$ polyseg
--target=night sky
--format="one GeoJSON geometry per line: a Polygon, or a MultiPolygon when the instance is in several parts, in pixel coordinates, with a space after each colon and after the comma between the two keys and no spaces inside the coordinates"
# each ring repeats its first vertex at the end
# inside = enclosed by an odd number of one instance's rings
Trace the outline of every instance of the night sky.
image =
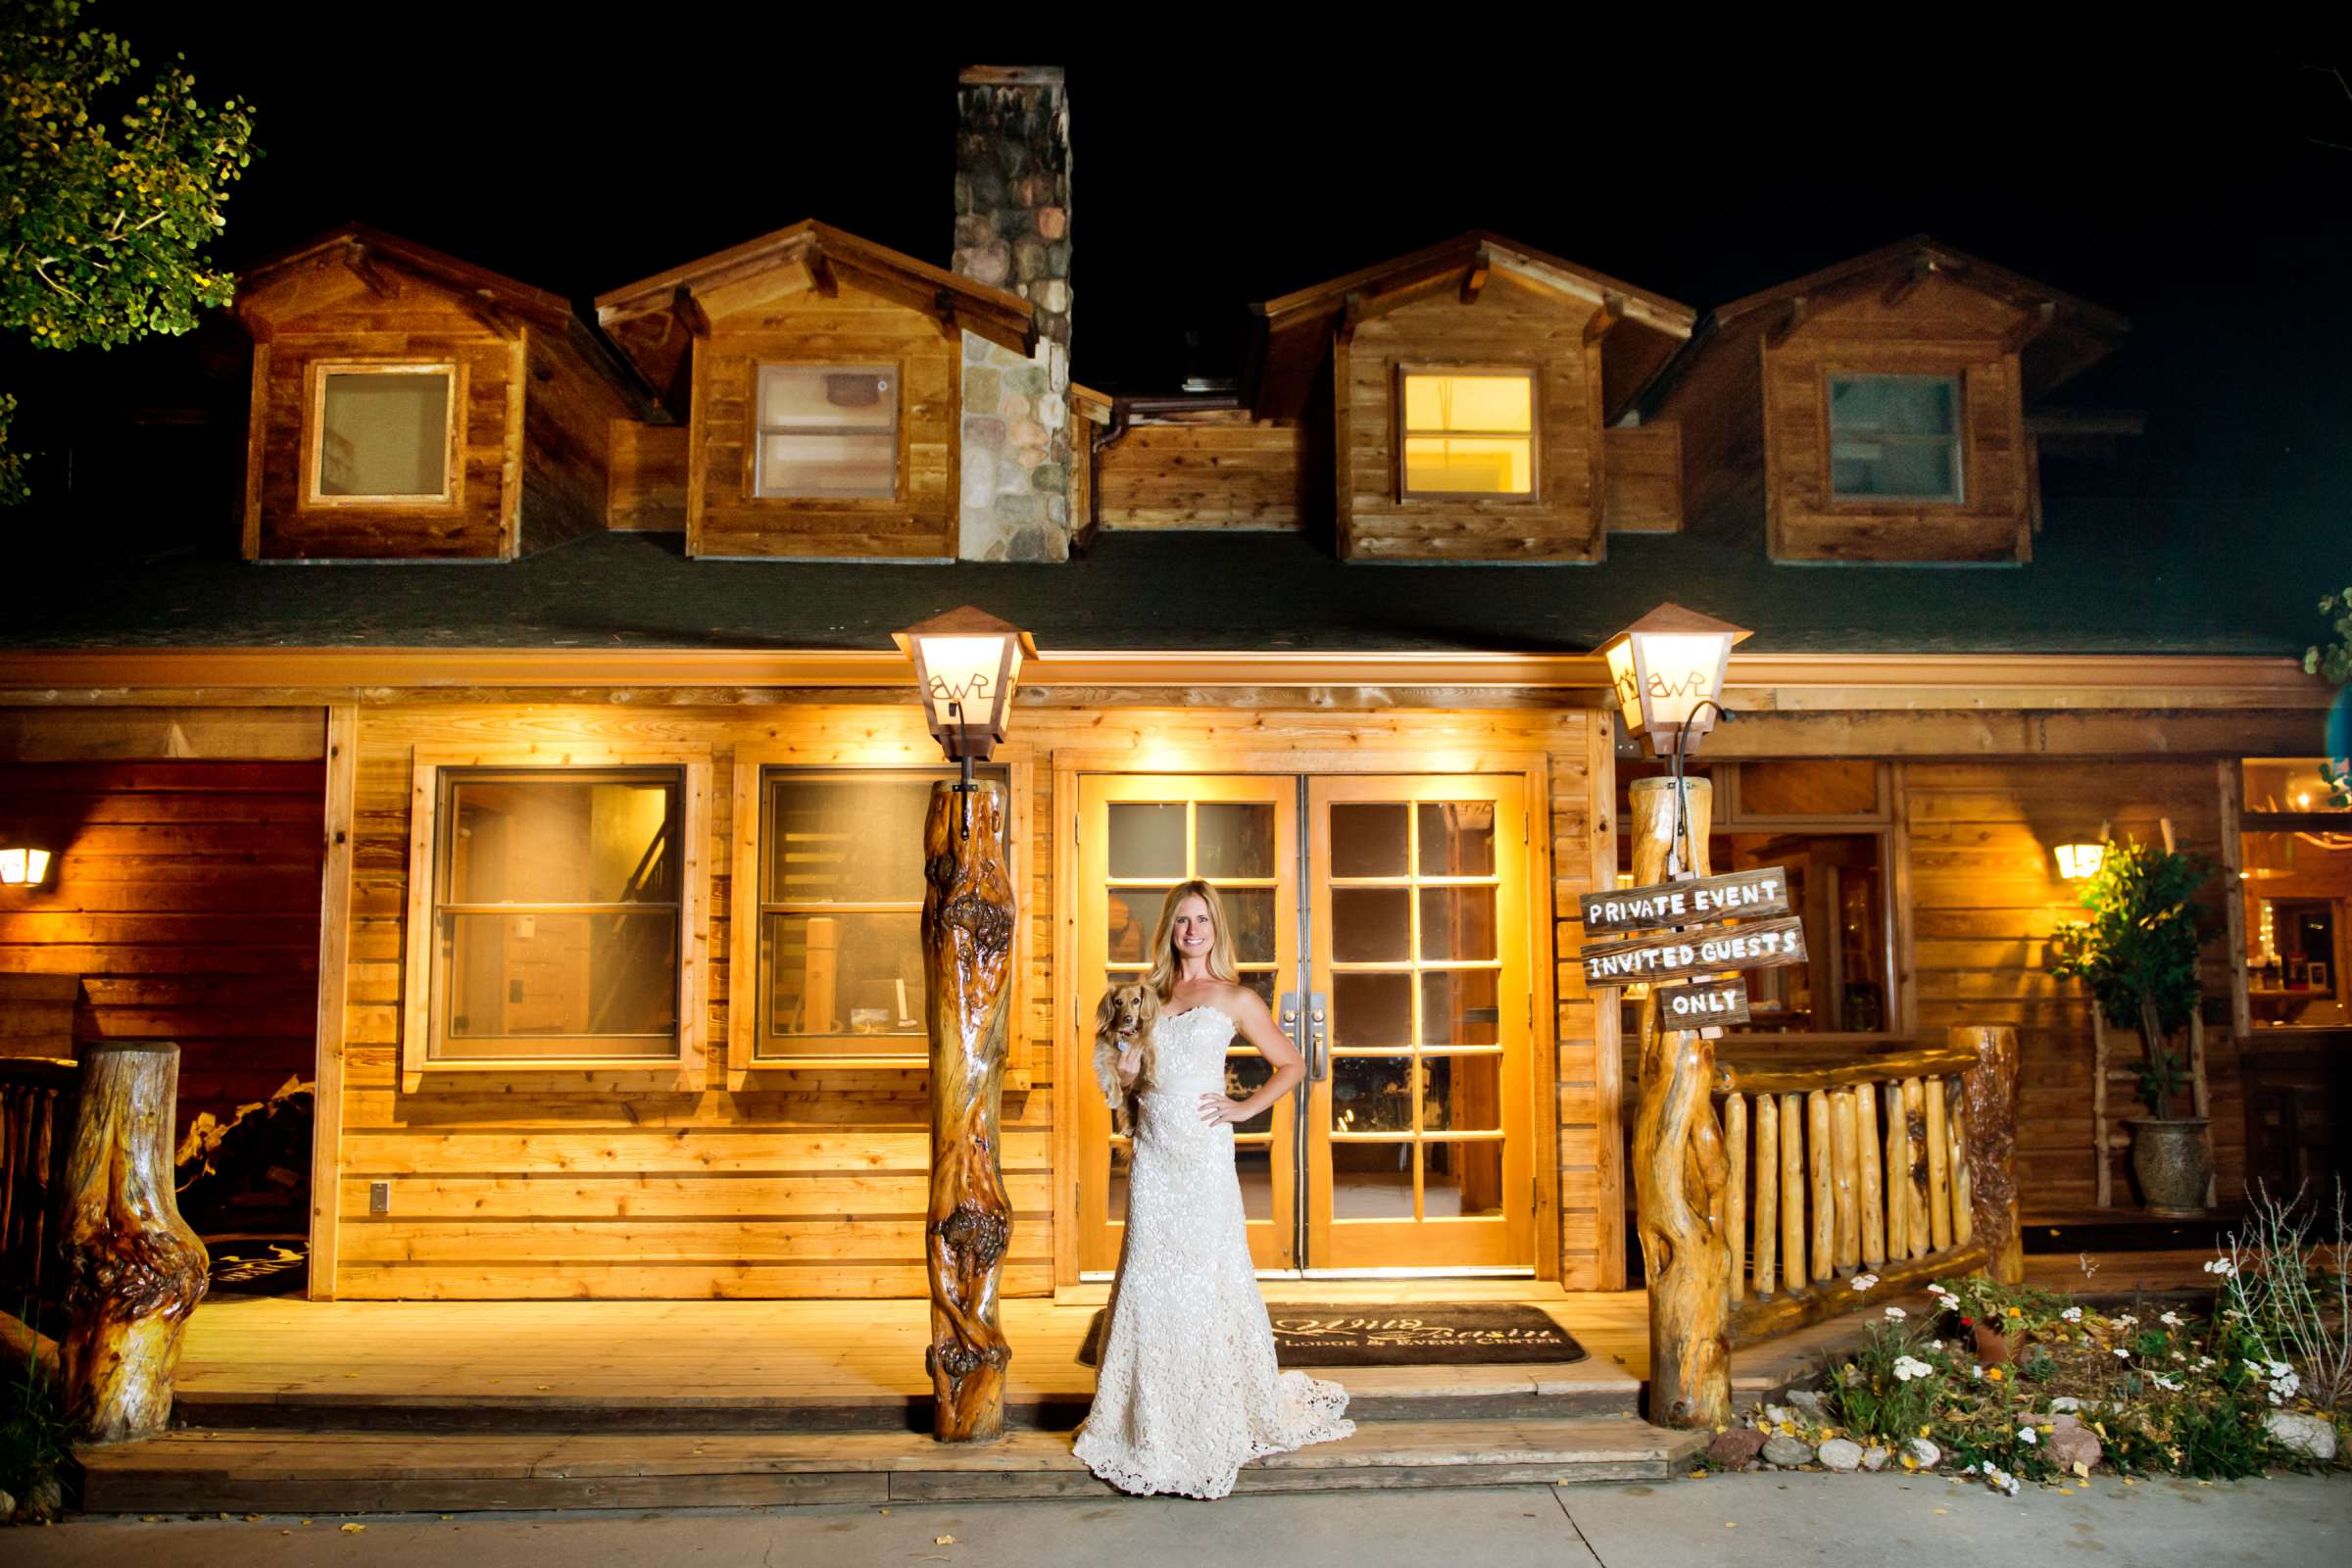
{"type": "Polygon", "coordinates": [[[1387,49],[1356,53],[1346,25],[1274,43],[1258,25],[1227,32],[1193,11],[1123,12],[1120,39],[1031,52],[1002,33],[945,37],[895,9],[856,31],[721,16],[708,8],[630,10],[592,39],[546,8],[419,5],[349,12],[357,30],[321,36],[318,7],[196,8],[121,0],[91,8],[153,59],[186,52],[205,96],[252,99],[263,157],[233,196],[221,257],[233,265],[348,219],[363,220],[578,300],[809,216],[944,265],[951,238],[955,68],[963,61],[1065,64],[1072,97],[1075,374],[1109,391],[1170,391],[1187,371],[1231,372],[1245,305],[1477,227],[1493,229],[1704,309],[1920,230],[2133,318],[2124,352],[2062,391],[2060,402],[2149,413],[2142,475],[2173,494],[2268,495],[2342,518],[2352,458],[2352,97],[2312,66],[2352,62],[2278,39],[2264,53],[2200,45],[2149,56],[2005,27],[1981,50],[1885,37],[1842,57],[1799,27],[1752,41],[1682,36],[1668,17],[1520,38],[1505,17],[1481,17],[1454,46],[1382,28],[1387,49]],[[1162,35],[1181,17],[1196,36],[1162,35]]]}

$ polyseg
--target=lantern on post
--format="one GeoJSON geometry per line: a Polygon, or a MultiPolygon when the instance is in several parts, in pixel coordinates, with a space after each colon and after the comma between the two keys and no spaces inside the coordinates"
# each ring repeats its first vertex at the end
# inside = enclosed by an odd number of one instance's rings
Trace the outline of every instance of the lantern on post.
{"type": "Polygon", "coordinates": [[[2081,842],[2056,845],[2054,851],[2061,878],[2071,881],[2089,880],[2097,875],[2104,861],[2106,845],[2102,843],[2081,842]]]}
{"type": "Polygon", "coordinates": [[[1720,705],[1731,648],[1752,635],[1750,631],[1667,602],[1602,644],[1601,649],[1630,734],[1642,740],[1652,758],[1687,752],[1721,717],[1731,716],[1720,705]]]}
{"type": "Polygon", "coordinates": [[[0,840],[0,885],[22,887],[37,887],[45,880],[52,858],[51,851],[19,835],[12,835],[0,840]]]}
{"type": "Polygon", "coordinates": [[[996,781],[974,781],[973,763],[989,759],[1004,735],[1022,660],[1037,653],[1027,632],[967,606],[893,634],[912,662],[928,727],[961,776],[934,785],[923,830],[924,902],[920,928],[929,1038],[932,1143],[924,1251],[931,1301],[931,1330],[925,1358],[935,1395],[935,1436],[943,1442],[989,1442],[1004,1432],[1004,1392],[1011,1348],[999,1321],[999,1292],[1014,1220],[1001,1161],[1001,1106],[1016,903],[1004,847],[1005,788],[996,781]]]}

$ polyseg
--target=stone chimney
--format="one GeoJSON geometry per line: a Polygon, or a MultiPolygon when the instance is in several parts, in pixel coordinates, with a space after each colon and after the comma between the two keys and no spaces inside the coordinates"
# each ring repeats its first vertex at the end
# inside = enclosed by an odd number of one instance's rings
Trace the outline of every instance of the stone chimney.
{"type": "Polygon", "coordinates": [[[1056,67],[970,67],[958,74],[954,271],[1028,299],[1038,326],[1038,354],[1031,360],[965,334],[958,556],[971,560],[1057,561],[1069,552],[1075,431],[1068,393],[1071,303],[1069,115],[1063,71],[1056,67]]]}

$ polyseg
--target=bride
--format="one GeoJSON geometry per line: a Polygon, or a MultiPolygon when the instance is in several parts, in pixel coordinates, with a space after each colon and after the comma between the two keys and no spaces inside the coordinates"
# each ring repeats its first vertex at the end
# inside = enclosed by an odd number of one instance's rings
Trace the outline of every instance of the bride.
{"type": "Polygon", "coordinates": [[[1153,1043],[1154,1068],[1137,1095],[1125,1238],[1100,1355],[1095,1396],[1073,1449],[1097,1476],[1127,1492],[1216,1498],[1231,1493],[1239,1466],[1252,1458],[1348,1436],[1348,1394],[1338,1383],[1278,1370],[1270,1323],[1254,1278],[1234,1158],[1233,1128],[1278,1102],[1305,1074],[1300,1055],[1256,994],[1240,985],[1222,902],[1210,884],[1195,879],[1170,891],[1157,923],[1150,980],[1164,1004],[1153,1043]],[[1224,1095],[1227,1043],[1238,1032],[1275,1067],[1270,1079],[1246,1101],[1224,1095]]]}

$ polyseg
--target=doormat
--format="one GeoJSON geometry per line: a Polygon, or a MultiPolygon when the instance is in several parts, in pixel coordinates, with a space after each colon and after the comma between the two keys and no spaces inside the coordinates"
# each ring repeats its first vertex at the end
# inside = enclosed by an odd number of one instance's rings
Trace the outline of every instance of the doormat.
{"type": "MultiPolygon", "coordinates": [[[[1268,1308],[1279,1365],[1325,1367],[1520,1362],[1566,1363],[1586,1359],[1588,1351],[1544,1310],[1520,1302],[1428,1304],[1392,1308],[1361,1304],[1283,1304],[1268,1308]]],[[[1096,1366],[1109,1308],[1096,1311],[1077,1357],[1081,1364],[1096,1366]]]]}

